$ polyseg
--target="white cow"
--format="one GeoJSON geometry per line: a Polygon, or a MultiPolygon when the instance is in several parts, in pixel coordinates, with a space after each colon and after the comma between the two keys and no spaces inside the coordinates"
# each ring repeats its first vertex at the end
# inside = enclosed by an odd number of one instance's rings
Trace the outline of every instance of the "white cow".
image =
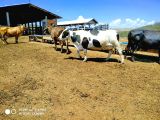
{"type": "Polygon", "coordinates": [[[80,57],[80,51],[84,50],[84,54],[85,56],[83,61],[87,61],[87,49],[95,49],[100,48],[98,49],[104,50],[109,49],[109,53],[106,59],[107,61],[110,58],[113,50],[113,48],[117,49],[119,54],[121,58],[121,63],[124,63],[124,57],[122,53],[122,49],[121,49],[119,41],[118,42],[119,37],[118,33],[114,30],[98,31],[86,31],[84,30],[72,31],[65,29],[61,34],[59,37],[60,40],[72,39],[71,40],[76,48],[77,50],[78,57],[80,57]]]}

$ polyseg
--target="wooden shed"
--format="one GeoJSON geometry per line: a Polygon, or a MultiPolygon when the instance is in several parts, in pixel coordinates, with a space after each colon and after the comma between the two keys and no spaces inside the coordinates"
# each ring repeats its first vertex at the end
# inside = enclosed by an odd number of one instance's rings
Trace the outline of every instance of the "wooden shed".
{"type": "Polygon", "coordinates": [[[46,25],[48,24],[48,20],[54,20],[56,25],[57,19],[60,19],[61,17],[57,15],[46,10],[36,6],[30,3],[26,3],[28,4],[21,4],[17,5],[7,6],[0,7],[0,25],[7,26],[16,26],[20,24],[22,24],[28,27],[28,32],[27,30],[26,34],[43,34],[43,27],[42,20],[44,23],[44,18],[46,22],[45,26],[46,25]]]}

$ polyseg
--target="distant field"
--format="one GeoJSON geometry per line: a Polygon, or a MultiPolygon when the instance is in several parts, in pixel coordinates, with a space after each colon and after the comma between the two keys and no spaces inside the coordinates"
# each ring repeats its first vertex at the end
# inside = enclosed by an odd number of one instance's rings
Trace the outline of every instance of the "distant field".
{"type": "MultiPolygon", "coordinates": [[[[135,29],[138,29],[151,30],[160,31],[160,24],[155,24],[153,25],[149,25],[138,28],[135,29]]],[[[119,32],[118,32],[120,35],[120,37],[127,37],[128,36],[128,32],[131,30],[127,29],[129,30],[119,30],[119,32]]]]}
{"type": "Polygon", "coordinates": [[[160,31],[160,25],[158,24],[159,25],[155,24],[157,25],[150,25],[139,28],[137,29],[141,29],[152,30],[160,31]]]}

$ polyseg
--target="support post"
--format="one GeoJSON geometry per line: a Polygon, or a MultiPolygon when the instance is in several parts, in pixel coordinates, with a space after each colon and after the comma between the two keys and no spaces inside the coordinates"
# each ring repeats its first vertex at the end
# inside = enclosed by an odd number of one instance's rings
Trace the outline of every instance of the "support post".
{"type": "Polygon", "coordinates": [[[34,34],[33,21],[31,24],[32,30],[32,34],[34,34]]]}
{"type": "Polygon", "coordinates": [[[48,25],[48,19],[46,15],[45,17],[45,24],[46,26],[45,27],[49,26],[48,25]]]}
{"type": "Polygon", "coordinates": [[[31,34],[30,29],[30,25],[31,24],[27,23],[28,31],[27,29],[29,36],[31,34]]]}
{"type": "Polygon", "coordinates": [[[38,32],[37,22],[35,22],[35,34],[39,34],[38,33],[37,30],[38,32]]]}
{"type": "Polygon", "coordinates": [[[10,26],[10,23],[9,12],[6,12],[7,25],[8,26],[10,26]]]}
{"type": "Polygon", "coordinates": [[[43,36],[42,24],[41,20],[40,22],[39,20],[39,24],[40,30],[39,28],[40,32],[39,30],[40,34],[42,34],[43,36]]]}

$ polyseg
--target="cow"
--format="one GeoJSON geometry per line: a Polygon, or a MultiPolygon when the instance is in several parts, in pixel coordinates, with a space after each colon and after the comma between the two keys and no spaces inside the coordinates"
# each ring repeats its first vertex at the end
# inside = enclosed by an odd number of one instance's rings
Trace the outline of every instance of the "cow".
{"type": "Polygon", "coordinates": [[[15,43],[18,43],[18,39],[23,33],[27,28],[22,25],[19,26],[13,27],[11,27],[7,28],[7,29],[4,35],[4,39],[6,43],[8,43],[7,40],[8,37],[15,37],[15,43]]]}
{"type": "Polygon", "coordinates": [[[57,45],[59,41],[59,45],[61,46],[61,54],[63,51],[63,47],[65,44],[67,48],[66,52],[67,54],[71,52],[70,51],[68,47],[68,40],[67,42],[63,41],[60,41],[58,37],[59,37],[62,32],[63,32],[65,28],[63,27],[57,27],[59,26],[55,27],[49,26],[43,31],[48,32],[49,32],[50,35],[51,33],[51,37],[54,42],[55,46],[55,50],[57,50],[57,45]]]}
{"type": "Polygon", "coordinates": [[[3,43],[6,44],[7,44],[7,41],[3,39],[6,37],[4,37],[7,31],[7,29],[10,27],[2,26],[0,28],[0,37],[3,43]]]}
{"type": "Polygon", "coordinates": [[[138,30],[131,30],[128,34],[128,44],[126,48],[125,49],[126,54],[130,53],[132,61],[135,61],[134,56],[134,52],[140,50],[140,49],[144,50],[155,49],[153,50],[158,50],[159,52],[159,64],[160,62],[160,31],[144,30],[140,30],[136,29],[138,30]]]}
{"type": "Polygon", "coordinates": [[[107,56],[106,61],[107,59],[108,61],[111,56],[113,48],[116,48],[118,51],[121,58],[121,63],[124,63],[124,56],[123,56],[121,47],[119,41],[118,43],[119,34],[114,30],[99,31],[99,30],[95,32],[82,30],[74,31],[70,31],[72,30],[65,29],[61,34],[59,38],[61,40],[71,39],[71,40],[76,48],[77,50],[78,57],[80,58],[80,51],[84,50],[84,57],[83,61],[87,61],[87,50],[89,49],[93,49],[97,50],[97,49],[101,50],[105,50],[108,49],[109,51],[108,58],[107,56]]]}

